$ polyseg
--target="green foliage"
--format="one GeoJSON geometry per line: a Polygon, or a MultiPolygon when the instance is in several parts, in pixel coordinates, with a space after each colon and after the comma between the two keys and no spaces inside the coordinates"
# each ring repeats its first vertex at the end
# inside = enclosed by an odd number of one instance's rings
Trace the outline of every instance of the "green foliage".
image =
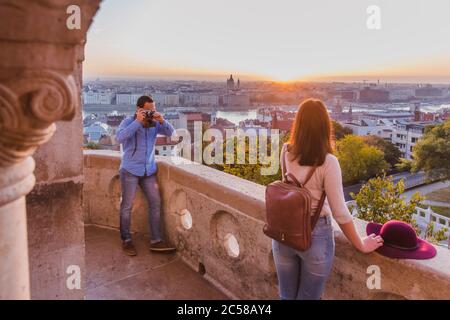
{"type": "Polygon", "coordinates": [[[90,141],[85,145],[85,149],[89,149],[96,150],[101,149],[101,148],[100,144],[92,141],[90,141]]]}
{"type": "MultiPolygon", "coordinates": [[[[211,164],[209,166],[221,171],[234,175],[239,177],[259,184],[266,185],[274,181],[281,179],[281,169],[276,172],[278,173],[271,175],[266,175],[262,174],[261,169],[265,167],[270,167],[270,165],[265,165],[262,163],[268,163],[263,159],[258,158],[256,164],[251,164],[249,160],[249,139],[246,137],[245,150],[245,163],[241,164],[238,164],[237,157],[237,138],[234,138],[233,141],[235,154],[233,154],[234,164],[226,164],[226,142],[223,143],[223,164],[211,164]]],[[[271,150],[271,143],[270,138],[268,138],[267,145],[267,154],[271,156],[274,151],[278,162],[281,149],[283,144],[289,140],[289,134],[280,137],[280,142],[277,150],[271,150]]],[[[260,148],[258,144],[256,148],[260,148]]]]}
{"type": "MultiPolygon", "coordinates": [[[[234,164],[223,164],[223,171],[254,182],[259,184],[266,185],[272,182],[277,180],[281,180],[281,169],[278,170],[276,174],[272,175],[265,175],[261,174],[261,170],[263,167],[267,167],[270,165],[263,165],[260,163],[264,163],[264,159],[258,159],[258,162],[255,164],[249,164],[249,144],[247,138],[246,145],[246,149],[245,164],[237,164],[237,154],[234,155],[234,164]]],[[[289,134],[285,134],[287,135],[282,136],[279,143],[278,150],[271,150],[271,145],[270,138],[268,142],[267,141],[268,154],[272,154],[272,152],[275,152],[277,161],[279,160],[279,157],[283,144],[289,140],[289,134]]],[[[235,147],[236,145],[236,139],[235,140],[235,147]]]]}
{"type": "MultiPolygon", "coordinates": [[[[424,198],[418,193],[413,194],[408,204],[402,195],[404,192],[404,182],[402,178],[396,185],[392,180],[392,176],[387,178],[385,174],[382,176],[370,179],[367,183],[363,185],[358,194],[350,193],[351,197],[356,201],[356,206],[358,217],[366,221],[371,221],[382,224],[388,221],[393,220],[403,221],[410,224],[419,232],[417,224],[413,217],[417,207],[424,198]]],[[[445,239],[445,231],[433,232],[433,226],[427,225],[426,238],[431,241],[438,242],[445,239]]]]}
{"type": "Polygon", "coordinates": [[[367,145],[361,137],[353,135],[348,135],[336,142],[336,156],[338,157],[342,171],[343,178],[343,182],[347,185],[368,179],[382,173],[384,170],[388,169],[388,164],[384,159],[384,154],[382,151],[375,147],[367,145]]]}
{"type": "Polygon", "coordinates": [[[434,222],[432,221],[428,224],[425,232],[425,236],[427,240],[436,244],[446,239],[447,239],[447,236],[444,234],[446,233],[448,229],[447,228],[443,228],[437,231],[434,231],[434,222]]]}
{"type": "Polygon", "coordinates": [[[424,170],[430,177],[435,178],[450,179],[450,119],[449,117],[445,122],[435,126],[426,128],[424,136],[419,140],[413,149],[413,164],[412,169],[415,173],[419,170],[424,170]]]}
{"type": "Polygon", "coordinates": [[[409,204],[401,196],[404,191],[404,180],[400,180],[397,184],[393,183],[392,178],[385,175],[373,178],[363,185],[358,194],[350,193],[351,197],[356,201],[358,215],[362,220],[371,221],[382,224],[390,220],[397,220],[404,221],[408,223],[412,223],[412,216],[415,211],[415,207],[424,199],[417,192],[413,195],[409,204]]]}
{"type": "Polygon", "coordinates": [[[353,134],[353,130],[349,128],[345,127],[342,126],[339,122],[332,120],[332,127],[333,133],[335,140],[339,140],[343,138],[345,136],[351,134],[353,134]]]}
{"type": "Polygon", "coordinates": [[[365,143],[369,145],[377,148],[383,152],[385,161],[390,164],[391,167],[393,167],[398,163],[401,156],[401,153],[399,149],[393,144],[391,142],[384,139],[380,137],[372,135],[368,136],[365,136],[363,139],[365,143]]]}
{"type": "Polygon", "coordinates": [[[412,160],[411,160],[404,158],[400,158],[398,163],[396,164],[395,165],[396,168],[401,171],[411,171],[413,163],[412,160]]]}

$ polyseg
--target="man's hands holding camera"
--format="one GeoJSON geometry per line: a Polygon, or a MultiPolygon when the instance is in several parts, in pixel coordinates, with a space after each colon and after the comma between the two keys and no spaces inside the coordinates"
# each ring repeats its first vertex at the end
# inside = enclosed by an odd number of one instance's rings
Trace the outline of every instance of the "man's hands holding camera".
{"type": "Polygon", "coordinates": [[[146,117],[146,116],[145,112],[143,108],[139,108],[136,112],[136,120],[138,121],[142,124],[143,124],[146,117]]]}
{"type": "MultiPolygon", "coordinates": [[[[147,117],[146,112],[152,111],[142,108],[138,108],[138,109],[136,112],[136,120],[143,124],[145,123],[147,117]]],[[[158,121],[161,125],[164,121],[164,119],[161,113],[154,111],[153,116],[153,120],[158,121]]]]}
{"type": "Polygon", "coordinates": [[[155,112],[153,115],[153,118],[154,120],[159,122],[161,125],[164,121],[164,119],[162,115],[162,114],[156,111],[155,112]]]}

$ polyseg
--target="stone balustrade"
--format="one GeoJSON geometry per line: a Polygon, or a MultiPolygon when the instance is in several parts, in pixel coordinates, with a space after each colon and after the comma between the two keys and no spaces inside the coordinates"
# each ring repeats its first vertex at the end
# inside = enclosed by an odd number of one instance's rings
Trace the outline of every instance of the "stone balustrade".
{"type": "MultiPolygon", "coordinates": [[[[242,299],[277,299],[277,280],[271,250],[271,241],[262,232],[265,216],[264,187],[259,185],[213,169],[177,158],[173,159],[158,157],[158,175],[163,201],[163,218],[165,233],[169,241],[175,245],[184,261],[231,297],[242,299]]],[[[357,252],[343,235],[338,226],[334,224],[336,245],[336,253],[333,269],[324,295],[324,299],[450,299],[450,251],[441,247],[437,247],[438,255],[430,260],[400,260],[390,259],[375,253],[367,255],[357,252]],[[381,289],[371,289],[367,288],[368,268],[375,265],[381,269],[381,289]]],[[[120,184],[118,173],[120,158],[119,152],[105,151],[84,151],[84,207],[86,223],[115,228],[119,226],[120,184]]],[[[132,231],[148,233],[146,201],[139,190],[132,214],[132,231]]],[[[359,232],[364,233],[365,222],[354,218],[359,232]]]]}
{"type": "Polygon", "coordinates": [[[436,213],[429,207],[425,209],[416,206],[416,211],[414,217],[417,222],[420,226],[427,226],[429,222],[433,222],[434,226],[434,230],[447,229],[446,235],[450,237],[450,218],[440,215],[436,213]]]}

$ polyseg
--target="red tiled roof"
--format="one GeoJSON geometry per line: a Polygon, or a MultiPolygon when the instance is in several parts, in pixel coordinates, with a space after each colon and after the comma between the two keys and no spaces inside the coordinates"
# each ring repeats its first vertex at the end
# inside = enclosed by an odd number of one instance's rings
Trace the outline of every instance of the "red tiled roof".
{"type": "Polygon", "coordinates": [[[180,142],[174,141],[172,141],[170,137],[162,136],[157,136],[155,145],[157,146],[168,145],[175,145],[179,143],[180,142]]]}
{"type": "Polygon", "coordinates": [[[202,121],[203,119],[202,114],[188,114],[187,116],[187,120],[190,121],[202,121]]]}

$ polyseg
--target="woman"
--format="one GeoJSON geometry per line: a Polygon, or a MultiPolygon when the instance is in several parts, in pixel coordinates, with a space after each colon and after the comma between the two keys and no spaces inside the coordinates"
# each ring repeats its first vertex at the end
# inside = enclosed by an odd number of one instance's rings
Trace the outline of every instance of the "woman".
{"type": "Polygon", "coordinates": [[[382,245],[383,241],[381,237],[373,235],[361,238],[355,228],[352,217],[346,205],[343,193],[341,169],[338,160],[333,154],[331,124],[327,109],[321,100],[308,99],[300,105],[292,130],[289,143],[282,147],[281,162],[285,156],[286,166],[286,171],[294,175],[300,182],[304,181],[308,172],[313,165],[318,167],[305,186],[312,193],[312,212],[316,211],[323,189],[326,193],[326,199],[321,212],[320,217],[312,233],[312,245],[308,250],[301,252],[273,240],[273,254],[279,282],[279,293],[281,299],[299,299],[316,300],[320,298],[331,270],[334,256],[334,241],[331,217],[338,223],[344,234],[356,249],[364,253],[372,252],[382,245]]]}

